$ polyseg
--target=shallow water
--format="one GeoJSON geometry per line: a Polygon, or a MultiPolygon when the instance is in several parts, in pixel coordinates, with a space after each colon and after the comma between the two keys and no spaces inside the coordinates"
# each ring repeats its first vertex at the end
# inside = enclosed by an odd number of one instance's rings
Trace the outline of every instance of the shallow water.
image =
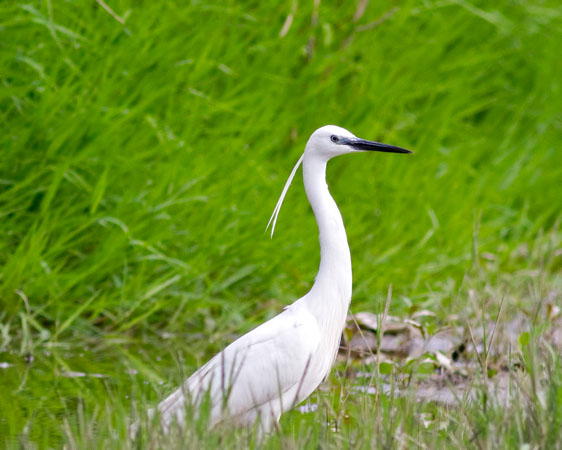
{"type": "MultiPolygon", "coordinates": [[[[137,343],[103,340],[86,344],[48,345],[32,353],[0,352],[0,383],[2,391],[0,398],[0,443],[21,444],[31,441],[48,446],[60,446],[64,428],[64,420],[75,420],[77,411],[93,411],[107,407],[111,402],[120,403],[129,410],[137,398],[149,402],[157,399],[157,390],[166,389],[162,375],[166,373],[166,369],[175,365],[168,354],[159,347],[146,342],[137,343]]],[[[177,377],[170,374],[170,381],[174,381],[177,377]]]]}

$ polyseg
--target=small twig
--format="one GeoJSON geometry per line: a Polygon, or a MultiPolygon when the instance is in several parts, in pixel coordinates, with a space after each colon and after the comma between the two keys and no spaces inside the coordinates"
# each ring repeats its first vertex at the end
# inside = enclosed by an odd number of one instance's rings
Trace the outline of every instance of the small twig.
{"type": "Polygon", "coordinates": [[[296,1],[298,0],[293,0],[292,4],[291,5],[291,9],[279,33],[279,37],[281,38],[285,36],[289,31],[293,22],[297,7],[298,2],[296,1]]]}
{"type": "Polygon", "coordinates": [[[111,7],[110,7],[102,0],[96,0],[99,5],[103,8],[116,20],[123,25],[125,24],[125,19],[121,17],[114,12],[111,7]]]}
{"type": "Polygon", "coordinates": [[[356,27],[355,31],[360,32],[370,30],[380,25],[391,18],[399,9],[398,7],[394,7],[384,13],[380,18],[372,22],[362,25],[356,27]]]}
{"type": "MultiPolygon", "coordinates": [[[[388,312],[391,299],[392,295],[392,285],[390,285],[389,288],[382,318],[378,328],[377,337],[377,366],[376,364],[377,379],[381,378],[380,377],[380,356],[382,340],[384,335],[384,326],[388,312]]],[[[376,395],[378,398],[378,387],[376,395]]]]}
{"type": "Polygon", "coordinates": [[[503,305],[505,298],[503,295],[500,305],[498,313],[496,318],[494,327],[486,353],[486,363],[487,363],[491,348],[492,348],[494,341],[494,340],[499,323],[500,316],[502,311],[503,305]]]}
{"type": "MultiPolygon", "coordinates": [[[[382,15],[379,19],[369,23],[355,27],[352,31],[348,37],[344,38],[339,50],[342,50],[350,46],[354,39],[356,33],[366,31],[373,29],[377,27],[391,18],[399,9],[398,7],[393,7],[382,15]]],[[[360,13],[359,8],[356,14],[360,13]]]]}
{"type": "MultiPolygon", "coordinates": [[[[297,390],[295,394],[295,398],[292,407],[295,407],[298,403],[298,396],[302,387],[309,368],[311,360],[312,355],[309,355],[304,369],[303,374],[299,382],[299,384],[297,390]]],[[[283,398],[281,394],[280,399],[283,398]]]]}
{"type": "MultiPolygon", "coordinates": [[[[369,344],[366,337],[361,328],[354,315],[351,315],[351,318],[367,350],[370,355],[368,356],[376,356],[373,352],[371,348],[368,344],[369,344]]],[[[351,351],[351,345],[350,345],[348,347],[348,352],[350,355],[351,351]]],[[[361,356],[363,356],[362,354],[362,350],[360,350],[361,352],[361,356]]],[[[349,343],[349,344],[351,344],[351,338],[349,343]]],[[[377,331],[377,336],[378,334],[378,329],[377,331]]]]}
{"type": "MultiPolygon", "coordinates": [[[[382,318],[377,331],[377,347],[376,370],[376,388],[374,405],[378,410],[379,406],[380,380],[380,350],[383,336],[384,332],[384,324],[388,311],[392,294],[392,285],[390,285],[388,292],[385,306],[382,318]]],[[[381,420],[382,414],[375,414],[378,420],[376,421],[377,433],[380,433],[381,420]]]]}
{"type": "Polygon", "coordinates": [[[483,370],[485,366],[484,360],[483,362],[477,349],[477,345],[474,338],[472,331],[472,330],[468,321],[466,321],[466,324],[468,328],[472,344],[473,344],[473,347],[478,359],[480,365],[483,370]]]}
{"type": "Polygon", "coordinates": [[[366,10],[369,0],[359,0],[357,6],[356,10],[353,17],[353,22],[356,22],[360,20],[363,16],[366,10]]]}

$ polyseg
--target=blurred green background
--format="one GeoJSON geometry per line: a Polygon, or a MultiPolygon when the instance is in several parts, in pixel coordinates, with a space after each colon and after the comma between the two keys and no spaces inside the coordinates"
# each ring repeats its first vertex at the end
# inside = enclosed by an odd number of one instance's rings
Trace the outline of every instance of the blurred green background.
{"type": "MultiPolygon", "coordinates": [[[[0,434],[36,436],[37,442],[58,443],[57,431],[44,431],[42,420],[56,423],[62,414],[76,414],[68,396],[83,395],[102,404],[97,386],[58,376],[65,370],[128,374],[132,366],[151,382],[179,380],[178,363],[188,373],[222,346],[305,293],[314,280],[319,258],[316,226],[298,175],[285,201],[273,241],[263,231],[285,181],[312,131],[325,124],[341,125],[359,136],[413,149],[414,155],[359,154],[331,161],[327,181],[345,220],[354,266],[353,311],[373,310],[393,285],[393,315],[425,307],[443,318],[472,309],[460,292],[466,276],[482,270],[488,283],[498,284],[505,273],[525,276],[537,269],[556,275],[561,270],[560,237],[562,170],[562,57],[562,9],[558,1],[506,1],[493,4],[475,1],[239,2],[44,1],[0,3],[0,332],[0,362],[14,365],[0,370],[0,376],[15,394],[0,402],[0,434]],[[50,419],[30,419],[36,409],[50,419]],[[81,351],[93,351],[87,358],[78,358],[81,351]]],[[[117,383],[122,394],[127,396],[127,383],[117,383]]]]}

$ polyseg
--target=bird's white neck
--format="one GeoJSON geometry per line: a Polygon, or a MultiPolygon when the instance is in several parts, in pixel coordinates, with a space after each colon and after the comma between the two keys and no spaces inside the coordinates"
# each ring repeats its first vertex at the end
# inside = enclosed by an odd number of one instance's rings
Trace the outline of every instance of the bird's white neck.
{"type": "MultiPolygon", "coordinates": [[[[311,206],[315,215],[319,230],[319,237],[321,253],[320,265],[317,277],[308,297],[313,308],[322,310],[331,309],[334,313],[343,309],[347,311],[351,299],[352,283],[352,272],[350,252],[342,217],[338,208],[328,189],[326,181],[326,169],[327,161],[317,155],[305,153],[303,161],[303,176],[306,193],[311,206]]],[[[345,311],[343,315],[345,321],[345,311]]]]}

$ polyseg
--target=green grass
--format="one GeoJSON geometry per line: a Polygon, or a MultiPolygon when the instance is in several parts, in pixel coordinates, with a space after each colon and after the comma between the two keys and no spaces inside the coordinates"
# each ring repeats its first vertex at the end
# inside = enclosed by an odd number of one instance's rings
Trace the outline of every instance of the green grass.
{"type": "MultiPolygon", "coordinates": [[[[305,293],[313,281],[319,258],[316,226],[298,176],[282,210],[273,241],[263,231],[286,177],[312,131],[328,122],[346,127],[357,135],[413,149],[413,156],[363,154],[331,161],[327,180],[345,220],[354,264],[353,311],[376,311],[383,304],[389,284],[393,287],[392,315],[406,316],[421,308],[436,312],[435,329],[469,319],[478,324],[484,312],[468,293],[476,290],[489,317],[494,317],[503,296],[511,313],[535,311],[538,299],[554,293],[553,303],[560,305],[561,287],[562,74],[562,9],[557,1],[486,3],[454,2],[381,2],[330,4],[317,2],[224,4],[110,1],[116,19],[96,2],[2,2],[0,14],[0,360],[14,365],[0,370],[3,389],[10,393],[0,400],[0,441],[14,447],[120,447],[131,408],[142,412],[220,348],[305,293]],[[73,370],[104,377],[64,377],[73,370]]],[[[311,447],[381,446],[447,445],[494,448],[505,430],[504,447],[546,446],[548,434],[560,421],[560,359],[550,355],[541,339],[545,325],[532,327],[537,357],[529,359],[523,348],[515,350],[527,372],[551,373],[545,404],[533,397],[502,416],[505,409],[472,404],[449,410],[405,398],[353,396],[351,401],[333,406],[339,394],[321,394],[323,406],[314,417],[290,413],[270,445],[288,448],[307,445],[291,434],[300,429],[311,447]],[[353,419],[335,434],[326,418],[340,417],[350,407],[353,419]],[[421,414],[433,414],[435,427],[419,431],[421,414]],[[395,442],[389,429],[410,437],[395,442]]],[[[219,436],[191,430],[199,439],[245,446],[244,431],[219,436]]]]}

